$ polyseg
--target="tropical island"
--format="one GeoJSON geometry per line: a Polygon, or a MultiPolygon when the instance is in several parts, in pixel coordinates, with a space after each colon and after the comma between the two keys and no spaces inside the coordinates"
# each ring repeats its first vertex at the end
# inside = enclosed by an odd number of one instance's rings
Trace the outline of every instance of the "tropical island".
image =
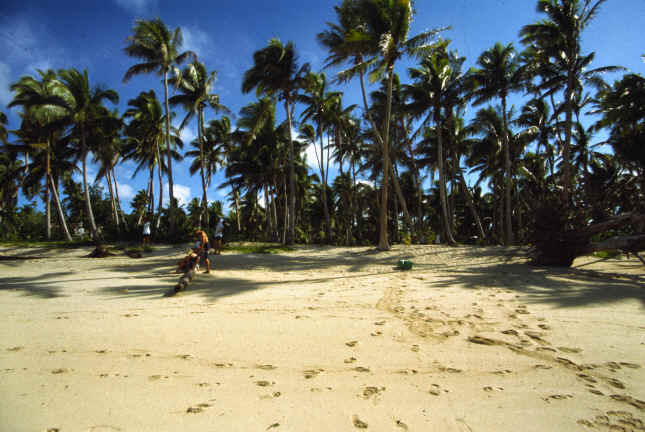
{"type": "Polygon", "coordinates": [[[327,53],[320,70],[300,58],[298,42],[275,37],[254,51],[241,77],[240,92],[252,100],[234,112],[218,84],[219,74],[184,44],[183,32],[154,17],[134,19],[130,33],[118,36],[129,62],[117,84],[134,86],[142,76],[154,76],[156,88],[138,89],[122,111],[116,85],[95,82],[90,68],[45,68],[11,82],[11,98],[0,115],[0,304],[4,313],[0,333],[0,429],[16,431],[121,430],[443,430],[447,431],[546,430],[645,430],[645,119],[645,77],[620,65],[598,65],[582,39],[596,17],[611,6],[604,0],[534,0],[539,20],[519,25],[519,45],[501,40],[480,53],[469,68],[449,37],[450,25],[412,33],[420,3],[409,0],[343,0],[332,6],[334,19],[316,32],[316,41],[327,53]],[[126,202],[119,174],[126,163],[146,184],[126,202]],[[200,196],[181,202],[177,178],[186,168],[200,196]],[[199,269],[199,258],[221,234],[223,253],[210,255],[211,273],[199,269]],[[207,246],[193,245],[197,229],[212,240],[207,246]],[[346,97],[343,87],[356,85],[357,100],[346,97]]]}

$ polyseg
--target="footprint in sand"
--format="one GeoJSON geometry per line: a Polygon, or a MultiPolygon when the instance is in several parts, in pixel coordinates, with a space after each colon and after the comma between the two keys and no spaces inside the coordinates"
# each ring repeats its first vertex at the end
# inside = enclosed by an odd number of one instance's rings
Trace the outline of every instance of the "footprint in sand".
{"type": "Polygon", "coordinates": [[[624,367],[630,368],[633,369],[637,369],[641,368],[641,366],[637,364],[625,362],[620,362],[619,364],[624,367]]]}
{"type": "Polygon", "coordinates": [[[59,368],[51,371],[52,374],[61,374],[69,372],[69,370],[64,368],[59,368]]]}
{"type": "Polygon", "coordinates": [[[355,341],[350,341],[345,343],[346,346],[351,347],[355,347],[358,343],[358,341],[353,340],[355,341]]]}
{"type": "Polygon", "coordinates": [[[349,364],[355,362],[357,359],[355,357],[351,357],[346,359],[345,358],[344,363],[349,364]]]}
{"type": "Polygon", "coordinates": [[[483,386],[483,390],[487,392],[499,391],[503,391],[504,390],[503,387],[499,387],[485,386],[484,388],[483,386]]]}
{"type": "Polygon", "coordinates": [[[323,369],[309,369],[311,370],[307,370],[303,371],[303,372],[305,379],[311,379],[315,377],[325,370],[323,369]]]}
{"type": "Polygon", "coordinates": [[[352,418],[352,422],[354,426],[355,427],[361,429],[366,429],[368,428],[368,424],[365,422],[359,419],[360,418],[356,415],[353,415],[352,418]]]}
{"type": "Polygon", "coordinates": [[[400,420],[396,420],[395,423],[396,426],[406,431],[408,430],[408,426],[403,422],[400,420]]]}
{"type": "Polygon", "coordinates": [[[275,384],[275,382],[270,382],[266,380],[258,380],[260,381],[256,381],[255,384],[261,387],[266,387],[271,386],[275,384]]]}
{"type": "Polygon", "coordinates": [[[545,365],[541,364],[536,364],[538,365],[534,365],[535,370],[536,369],[540,369],[545,370],[552,369],[552,366],[545,365]]]}
{"type": "Polygon", "coordinates": [[[358,372],[370,372],[370,369],[365,367],[359,366],[352,369],[358,372]]]}
{"type": "Polygon", "coordinates": [[[186,411],[186,413],[198,413],[202,412],[204,408],[207,408],[211,406],[210,404],[206,403],[201,403],[197,405],[189,407],[186,411]]]}
{"type": "Polygon", "coordinates": [[[21,346],[14,346],[16,347],[7,348],[7,351],[12,352],[16,352],[20,351],[25,348],[21,346]]]}
{"type": "Polygon", "coordinates": [[[428,389],[428,393],[435,396],[439,396],[440,395],[442,391],[439,385],[437,384],[432,384],[429,390],[428,389]]]}
{"type": "Polygon", "coordinates": [[[639,419],[629,412],[623,411],[612,411],[614,410],[605,412],[605,415],[597,415],[592,419],[579,419],[576,423],[591,428],[600,428],[601,430],[618,431],[640,431],[645,430],[645,424],[642,419],[639,419]]]}
{"type": "Polygon", "coordinates": [[[415,344],[413,346],[412,344],[411,351],[415,352],[419,352],[420,348],[419,345],[415,344]]]}
{"type": "Polygon", "coordinates": [[[373,396],[377,395],[381,392],[386,390],[386,387],[382,387],[380,388],[373,386],[367,386],[363,391],[363,395],[361,396],[365,399],[368,399],[373,396]]]}
{"type": "Polygon", "coordinates": [[[573,398],[573,395],[568,394],[564,395],[560,394],[556,394],[552,395],[542,398],[544,401],[549,402],[551,399],[556,400],[563,400],[571,398],[573,398]]]}
{"type": "Polygon", "coordinates": [[[597,381],[594,377],[581,373],[576,375],[578,376],[578,377],[590,383],[597,383],[597,381]]]}
{"type": "Polygon", "coordinates": [[[381,326],[385,324],[387,322],[383,320],[384,321],[380,321],[374,322],[374,325],[381,326]]]}
{"type": "Polygon", "coordinates": [[[628,395],[623,395],[613,394],[615,395],[610,395],[610,398],[616,401],[626,403],[631,405],[635,407],[641,411],[645,411],[645,401],[640,400],[632,397],[628,395]]]}
{"type": "Polygon", "coordinates": [[[577,353],[581,353],[583,350],[580,348],[561,347],[558,347],[558,351],[559,349],[561,352],[577,354],[577,353]]]}
{"type": "Polygon", "coordinates": [[[270,364],[266,364],[264,365],[259,365],[255,366],[259,369],[266,370],[273,370],[277,368],[277,367],[270,364]]]}
{"type": "Polygon", "coordinates": [[[616,388],[623,389],[625,389],[625,385],[620,381],[618,379],[612,378],[605,378],[605,381],[612,386],[616,388]]]}
{"type": "Polygon", "coordinates": [[[382,335],[382,332],[381,331],[378,331],[370,333],[371,336],[378,336],[382,335]]]}

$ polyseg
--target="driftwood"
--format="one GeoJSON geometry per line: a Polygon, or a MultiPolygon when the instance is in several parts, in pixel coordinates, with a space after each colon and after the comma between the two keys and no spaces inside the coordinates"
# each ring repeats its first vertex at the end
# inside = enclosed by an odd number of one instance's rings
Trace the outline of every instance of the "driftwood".
{"type": "Polygon", "coordinates": [[[179,280],[175,286],[175,292],[187,289],[188,286],[196,276],[198,267],[199,257],[195,258],[197,259],[192,260],[189,268],[188,269],[179,280]]]}

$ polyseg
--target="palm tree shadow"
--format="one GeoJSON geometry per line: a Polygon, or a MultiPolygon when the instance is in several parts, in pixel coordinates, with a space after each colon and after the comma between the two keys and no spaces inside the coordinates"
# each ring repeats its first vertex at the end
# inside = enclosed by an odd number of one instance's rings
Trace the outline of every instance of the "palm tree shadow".
{"type": "Polygon", "coordinates": [[[570,308],[596,304],[609,304],[630,299],[639,300],[645,308],[645,274],[636,275],[603,273],[599,271],[574,268],[537,267],[526,263],[501,263],[496,265],[460,269],[450,273],[446,279],[432,283],[433,287],[445,288],[456,285],[462,286],[468,289],[497,289],[502,288],[524,294],[528,302],[549,304],[562,308],[570,308]]]}
{"type": "Polygon", "coordinates": [[[74,273],[67,270],[67,272],[61,272],[47,273],[33,277],[12,277],[0,279],[0,290],[14,291],[18,291],[28,296],[34,296],[46,299],[56,298],[61,296],[60,289],[57,285],[60,281],[50,279],[64,277],[74,273]]]}

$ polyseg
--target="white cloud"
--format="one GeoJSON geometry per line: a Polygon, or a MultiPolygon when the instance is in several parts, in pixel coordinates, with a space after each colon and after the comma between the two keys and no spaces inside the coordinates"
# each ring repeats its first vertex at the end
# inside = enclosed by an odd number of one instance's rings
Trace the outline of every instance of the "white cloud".
{"type": "Polygon", "coordinates": [[[180,137],[183,142],[185,146],[190,144],[190,143],[196,139],[197,135],[195,131],[190,127],[186,127],[180,131],[180,137]]]}
{"type": "Polygon", "coordinates": [[[190,50],[197,54],[198,58],[203,58],[213,51],[213,43],[208,34],[200,29],[193,27],[181,27],[183,39],[182,51],[190,50]]]}
{"type": "Polygon", "coordinates": [[[357,183],[366,185],[372,187],[370,188],[374,188],[376,187],[375,182],[367,180],[361,179],[357,179],[357,183]]]}
{"type": "Polygon", "coordinates": [[[128,184],[124,184],[117,182],[119,197],[122,200],[128,200],[132,199],[135,195],[135,193],[132,187],[128,184]]]}
{"type": "MultiPolygon", "coordinates": [[[[188,204],[192,197],[190,187],[186,186],[176,183],[174,183],[173,187],[174,197],[177,199],[180,206],[184,206],[188,204]]],[[[169,186],[167,182],[164,184],[163,199],[163,206],[168,206],[169,186]]]]}
{"type": "Polygon", "coordinates": [[[9,88],[11,84],[10,67],[6,64],[0,61],[0,105],[6,106],[12,99],[11,92],[9,88]]]}
{"type": "Polygon", "coordinates": [[[132,13],[141,13],[146,11],[157,7],[157,0],[115,0],[116,4],[126,10],[132,13]]]}

